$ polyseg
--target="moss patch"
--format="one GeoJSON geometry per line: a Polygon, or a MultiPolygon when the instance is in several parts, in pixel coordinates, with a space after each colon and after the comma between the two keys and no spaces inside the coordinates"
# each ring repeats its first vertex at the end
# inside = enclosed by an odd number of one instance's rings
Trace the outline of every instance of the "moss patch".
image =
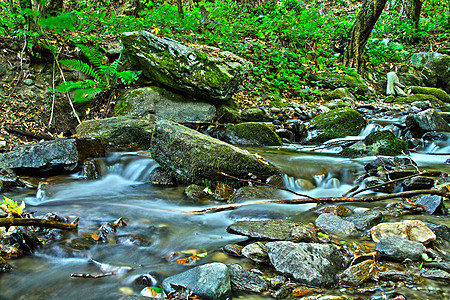
{"type": "Polygon", "coordinates": [[[238,138],[247,140],[251,144],[262,146],[281,146],[282,142],[279,136],[268,126],[264,124],[255,122],[246,122],[248,123],[243,123],[236,125],[231,129],[238,138]]]}
{"type": "Polygon", "coordinates": [[[411,91],[415,94],[419,94],[432,95],[441,101],[448,103],[450,102],[450,97],[446,92],[442,90],[437,88],[425,87],[417,86],[413,86],[412,88],[411,86],[411,91]]]}

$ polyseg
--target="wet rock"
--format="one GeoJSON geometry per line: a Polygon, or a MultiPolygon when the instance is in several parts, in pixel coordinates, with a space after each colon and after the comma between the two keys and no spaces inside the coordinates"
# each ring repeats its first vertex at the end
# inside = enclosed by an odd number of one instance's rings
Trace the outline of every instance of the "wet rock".
{"type": "Polygon", "coordinates": [[[82,164],[79,164],[89,157],[103,157],[105,154],[105,148],[97,141],[93,140],[71,139],[58,139],[54,140],[32,144],[28,144],[15,147],[12,151],[0,154],[0,169],[7,168],[14,170],[15,173],[19,175],[21,174],[41,176],[61,174],[67,173],[73,171],[82,164]]]}
{"type": "Polygon", "coordinates": [[[143,70],[144,75],[153,80],[184,93],[213,102],[221,102],[229,100],[245,77],[249,67],[245,60],[227,51],[221,51],[217,48],[202,46],[197,49],[190,48],[179,42],[169,39],[158,37],[145,31],[123,33],[121,37],[125,52],[131,63],[143,70]],[[218,55],[211,55],[207,53],[215,53],[218,55]]]}
{"type": "Polygon", "coordinates": [[[328,213],[324,213],[319,216],[315,221],[315,225],[325,231],[331,233],[341,235],[348,235],[357,230],[354,224],[341,218],[338,216],[328,213]]]}
{"type": "Polygon", "coordinates": [[[167,171],[160,167],[157,167],[151,174],[150,178],[150,182],[154,185],[172,186],[176,186],[177,182],[175,178],[171,176],[170,175],[167,171]]]}
{"type": "Polygon", "coordinates": [[[292,278],[300,283],[314,286],[327,287],[336,283],[338,279],[337,274],[342,270],[341,259],[338,248],[333,245],[310,243],[297,243],[282,241],[270,242],[265,245],[271,262],[277,272],[292,278]]]}
{"type": "Polygon", "coordinates": [[[371,229],[371,234],[373,241],[378,242],[384,237],[393,237],[407,239],[425,244],[436,239],[435,235],[422,221],[416,220],[406,220],[402,222],[387,223],[383,223],[379,224],[371,229]]]}
{"type": "Polygon", "coordinates": [[[214,198],[215,196],[216,200],[223,201],[221,200],[225,201],[227,200],[234,194],[235,190],[235,189],[225,183],[221,182],[218,182],[214,191],[214,198]]]}
{"type": "Polygon", "coordinates": [[[315,82],[320,82],[324,88],[330,88],[330,89],[338,87],[346,87],[354,90],[356,94],[361,95],[369,95],[369,89],[367,83],[363,81],[359,75],[353,76],[345,74],[335,73],[317,73],[310,76],[309,80],[315,82]]]}
{"type": "Polygon", "coordinates": [[[230,107],[223,104],[217,108],[216,113],[217,119],[216,117],[217,122],[222,123],[238,123],[240,119],[240,115],[238,111],[230,107]]]}
{"type": "Polygon", "coordinates": [[[115,237],[115,240],[116,244],[120,245],[129,246],[143,247],[147,247],[151,246],[152,242],[151,240],[148,240],[138,236],[130,234],[125,234],[127,235],[120,235],[115,237]]]}
{"type": "Polygon", "coordinates": [[[380,281],[402,282],[409,283],[411,284],[416,282],[416,278],[411,274],[402,271],[390,270],[386,270],[388,271],[384,271],[378,272],[377,277],[380,281]]]}
{"type": "Polygon", "coordinates": [[[154,159],[173,176],[186,183],[192,183],[203,184],[207,181],[219,181],[223,180],[223,176],[217,172],[222,172],[239,178],[246,179],[251,175],[263,180],[280,172],[271,165],[262,162],[255,156],[246,151],[207,136],[196,131],[170,121],[163,120],[158,122],[152,138],[151,149],[152,158],[154,159]]]}
{"type": "Polygon", "coordinates": [[[442,281],[446,282],[450,282],[450,273],[443,270],[437,269],[423,269],[425,270],[421,270],[420,275],[425,278],[429,279],[442,281]]]}
{"type": "Polygon", "coordinates": [[[169,277],[164,280],[162,286],[164,290],[167,294],[174,290],[174,286],[186,287],[196,295],[203,299],[227,299],[231,294],[230,274],[226,265],[221,263],[210,263],[208,264],[202,265],[181,273],[169,277]]]}
{"type": "Polygon", "coordinates": [[[122,116],[127,115],[141,118],[145,118],[150,115],[154,115],[158,117],[178,121],[210,121],[216,116],[216,109],[214,105],[200,101],[195,101],[195,99],[171,92],[158,87],[145,87],[133,90],[126,94],[121,96],[115,107],[115,116],[122,116]]]}
{"type": "Polygon", "coordinates": [[[442,197],[437,195],[426,195],[416,199],[415,200],[415,204],[421,205],[424,207],[425,211],[431,214],[437,213],[441,211],[442,205],[442,197]]]}
{"type": "Polygon", "coordinates": [[[243,268],[238,264],[228,264],[227,266],[229,270],[232,290],[248,291],[258,293],[265,291],[270,287],[267,280],[263,278],[263,276],[248,271],[243,268]]]}
{"type": "Polygon", "coordinates": [[[412,165],[415,166],[417,165],[411,158],[407,157],[377,157],[377,158],[371,161],[364,166],[364,168],[369,174],[374,175],[376,174],[379,167],[381,167],[385,170],[393,170],[400,167],[404,167],[412,165]]]}
{"type": "Polygon", "coordinates": [[[155,117],[145,119],[126,116],[84,121],[76,128],[78,138],[94,138],[99,139],[103,143],[115,147],[124,146],[139,149],[147,149],[150,147],[151,139],[155,126],[155,117]]]}
{"type": "Polygon", "coordinates": [[[0,193],[4,193],[9,191],[15,187],[24,186],[24,184],[20,181],[19,177],[15,175],[13,171],[10,169],[0,169],[0,193]]]}
{"type": "Polygon", "coordinates": [[[345,218],[346,221],[349,221],[353,223],[357,229],[362,231],[368,229],[381,222],[383,218],[383,214],[378,210],[371,209],[345,218]]]}
{"type": "Polygon", "coordinates": [[[314,231],[308,225],[282,220],[268,220],[266,221],[238,221],[228,226],[227,232],[243,235],[258,239],[277,240],[291,240],[295,237],[298,242],[300,237],[306,241],[312,241],[315,239],[312,233],[314,231]]]}
{"type": "Polygon", "coordinates": [[[161,274],[154,272],[148,272],[150,273],[140,275],[133,280],[133,285],[138,288],[150,287],[154,287],[159,285],[161,284],[163,280],[163,276],[161,274]]]}
{"type": "Polygon", "coordinates": [[[241,120],[247,122],[261,122],[268,121],[269,117],[267,113],[263,109],[259,108],[247,108],[249,109],[244,109],[241,113],[241,120]]]}
{"type": "Polygon", "coordinates": [[[6,262],[1,256],[0,259],[0,274],[3,273],[5,273],[11,271],[13,269],[11,265],[6,262]]]}
{"type": "Polygon", "coordinates": [[[351,286],[356,287],[369,280],[372,276],[375,262],[372,260],[367,260],[352,266],[344,271],[340,276],[340,284],[346,286],[351,286]]]}
{"type": "Polygon", "coordinates": [[[376,245],[376,249],[377,253],[384,257],[387,257],[391,259],[396,260],[402,261],[406,259],[410,259],[414,261],[418,261],[422,260],[422,254],[426,253],[426,248],[422,243],[409,240],[408,239],[391,236],[382,237],[376,245]]]}
{"type": "Polygon", "coordinates": [[[365,125],[364,118],[355,109],[343,108],[341,109],[336,109],[319,115],[313,118],[307,128],[308,132],[308,136],[306,139],[306,143],[322,143],[331,139],[338,138],[342,138],[348,136],[357,136],[365,125]]]}
{"type": "Polygon", "coordinates": [[[235,191],[235,193],[228,199],[228,203],[233,203],[242,202],[247,200],[270,199],[276,199],[281,195],[280,190],[274,188],[261,186],[244,186],[235,191]]]}
{"type": "Polygon", "coordinates": [[[343,156],[358,157],[368,155],[381,155],[390,156],[405,155],[409,154],[408,146],[406,142],[396,137],[392,131],[388,130],[384,130],[380,131],[376,131],[371,133],[362,141],[360,141],[346,148],[338,154],[343,156]]]}
{"type": "Polygon", "coordinates": [[[229,255],[235,256],[239,257],[242,256],[242,252],[243,246],[236,244],[229,244],[227,245],[226,245],[222,248],[223,252],[229,255]]]}
{"type": "Polygon", "coordinates": [[[20,256],[23,254],[32,254],[36,249],[42,245],[41,241],[37,237],[36,233],[26,228],[27,227],[17,226],[13,231],[9,233],[6,237],[0,238],[0,244],[10,247],[13,247],[9,250],[14,253],[9,253],[13,258],[15,255],[20,256]]]}
{"type": "Polygon", "coordinates": [[[437,111],[433,109],[429,109],[415,114],[408,115],[406,121],[405,121],[408,128],[413,131],[417,131],[423,133],[419,135],[422,136],[424,132],[431,131],[446,132],[450,132],[450,127],[446,121],[442,118],[437,111]]]}
{"type": "Polygon", "coordinates": [[[350,215],[351,213],[350,209],[347,208],[347,207],[340,205],[327,205],[319,208],[316,212],[320,214],[327,213],[342,217],[346,217],[350,215]]]}
{"type": "Polygon", "coordinates": [[[214,200],[213,194],[209,193],[208,194],[208,189],[203,186],[201,186],[194,184],[192,184],[187,187],[186,188],[184,192],[188,198],[194,201],[209,201],[214,200]]]}
{"type": "Polygon", "coordinates": [[[423,140],[426,141],[445,141],[449,138],[448,137],[446,134],[438,132],[426,132],[422,137],[423,140]]]}
{"type": "Polygon", "coordinates": [[[366,178],[363,182],[364,184],[367,188],[372,187],[370,190],[378,192],[387,193],[392,193],[396,187],[395,183],[392,183],[386,184],[387,180],[379,177],[373,176],[371,176],[366,178]]]}
{"type": "Polygon", "coordinates": [[[430,87],[414,86],[411,87],[411,92],[415,94],[427,94],[435,96],[435,97],[444,102],[450,103],[450,97],[446,92],[441,89],[434,88],[430,87]]]}
{"type": "Polygon", "coordinates": [[[64,244],[52,244],[50,245],[45,247],[41,252],[49,256],[61,258],[83,258],[87,257],[87,254],[82,251],[75,249],[64,244]]]}
{"type": "Polygon", "coordinates": [[[435,181],[431,178],[423,176],[418,176],[406,179],[402,182],[403,187],[405,191],[414,190],[426,190],[431,189],[434,185],[435,181]]]}
{"type": "Polygon", "coordinates": [[[257,242],[249,244],[242,248],[241,254],[245,257],[254,261],[258,263],[265,263],[269,262],[269,259],[266,248],[266,243],[262,242],[257,242]]]}

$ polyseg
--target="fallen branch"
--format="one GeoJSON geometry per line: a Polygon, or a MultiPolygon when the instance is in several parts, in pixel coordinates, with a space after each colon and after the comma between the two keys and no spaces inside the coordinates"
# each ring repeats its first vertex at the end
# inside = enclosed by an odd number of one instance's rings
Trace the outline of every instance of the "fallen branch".
{"type": "Polygon", "coordinates": [[[269,184],[253,180],[242,179],[231,175],[229,175],[223,172],[217,172],[220,174],[225,176],[239,181],[246,182],[254,184],[262,185],[273,188],[281,190],[287,191],[296,195],[299,196],[311,199],[312,200],[316,200],[316,199],[312,197],[305,194],[298,193],[292,190],[285,188],[279,187],[269,184]]]}
{"type": "Polygon", "coordinates": [[[390,194],[376,196],[358,197],[333,197],[307,198],[288,199],[280,200],[266,200],[242,203],[237,203],[225,205],[216,206],[208,208],[190,211],[176,211],[182,213],[194,215],[199,215],[208,213],[212,213],[231,210],[246,206],[258,204],[267,204],[271,203],[276,204],[296,204],[319,203],[349,202],[372,202],[396,198],[403,198],[426,194],[437,195],[444,197],[448,195],[440,191],[434,190],[416,190],[414,191],[409,191],[390,194]]]}
{"type": "Polygon", "coordinates": [[[86,278],[100,278],[109,276],[116,275],[115,273],[111,272],[109,273],[96,274],[82,273],[73,273],[72,272],[71,277],[86,278]]]}
{"type": "Polygon", "coordinates": [[[33,226],[49,228],[55,228],[69,230],[74,230],[78,228],[78,217],[74,222],[70,223],[66,223],[46,220],[47,219],[31,218],[20,218],[9,217],[5,218],[0,218],[0,227],[13,226],[33,226]]]}

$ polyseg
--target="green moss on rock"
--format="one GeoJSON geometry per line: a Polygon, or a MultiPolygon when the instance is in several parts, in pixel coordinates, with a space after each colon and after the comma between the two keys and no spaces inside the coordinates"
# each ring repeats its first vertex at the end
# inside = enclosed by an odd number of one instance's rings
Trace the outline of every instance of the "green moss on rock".
{"type": "Polygon", "coordinates": [[[406,142],[396,137],[392,131],[388,130],[381,131],[376,131],[369,134],[364,140],[357,143],[345,149],[339,153],[341,156],[352,157],[358,157],[366,155],[381,155],[390,156],[405,155],[409,154],[408,146],[406,142]]]}
{"type": "Polygon", "coordinates": [[[308,131],[311,133],[307,140],[308,143],[321,143],[334,138],[342,138],[348,136],[354,136],[359,134],[365,125],[366,123],[363,117],[356,110],[349,108],[338,108],[314,117],[308,127],[308,131]]]}
{"type": "Polygon", "coordinates": [[[432,95],[441,101],[449,103],[450,101],[450,97],[446,92],[442,90],[437,88],[425,87],[417,86],[413,86],[412,88],[411,86],[411,91],[415,94],[421,94],[432,95]]]}
{"type": "Polygon", "coordinates": [[[231,129],[238,138],[246,140],[250,144],[261,146],[281,146],[282,142],[280,138],[270,127],[265,124],[254,122],[248,122],[235,125],[235,126],[231,129]]]}
{"type": "Polygon", "coordinates": [[[223,105],[223,104],[218,107],[216,111],[217,121],[220,123],[238,123],[239,121],[239,112],[226,105],[223,105]]]}

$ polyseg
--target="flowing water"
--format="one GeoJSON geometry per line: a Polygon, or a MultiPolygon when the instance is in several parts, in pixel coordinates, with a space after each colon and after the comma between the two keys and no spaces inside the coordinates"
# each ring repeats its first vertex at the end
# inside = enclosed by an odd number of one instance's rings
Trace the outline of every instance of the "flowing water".
{"type": "MultiPolygon", "coordinates": [[[[147,183],[151,172],[157,167],[156,162],[137,153],[109,153],[108,157],[99,161],[100,179],[86,180],[82,174],[50,178],[40,184],[38,189],[26,189],[5,195],[17,201],[24,200],[28,211],[35,211],[35,215],[42,215],[51,212],[63,216],[80,218],[78,232],[58,232],[56,246],[40,248],[31,256],[9,261],[16,269],[12,272],[0,275],[0,299],[117,299],[131,293],[138,294],[141,288],[133,285],[134,279],[142,274],[149,273],[167,276],[187,270],[189,266],[168,262],[163,258],[172,252],[193,249],[203,249],[208,251],[208,256],[202,259],[201,263],[212,261],[229,262],[243,262],[216,250],[227,244],[242,241],[247,238],[225,232],[227,226],[236,220],[245,219],[290,218],[305,222],[312,221],[316,215],[307,212],[314,204],[294,205],[269,204],[245,207],[232,211],[201,215],[189,215],[181,212],[217,205],[210,203],[193,203],[184,196],[182,187],[160,187],[147,183]],[[87,248],[82,246],[82,241],[97,231],[102,222],[111,222],[120,218],[126,219],[127,226],[118,228],[115,236],[118,241],[122,236],[121,243],[100,244],[87,248]],[[101,262],[122,266],[133,266],[133,270],[117,275],[94,279],[72,278],[71,273],[100,274],[99,270],[95,264],[87,262],[91,258],[101,262]],[[79,250],[70,249],[66,244],[75,239],[80,240],[79,250]]],[[[308,151],[293,147],[283,148],[253,148],[248,150],[259,154],[285,172],[285,179],[289,188],[314,196],[341,196],[352,187],[356,177],[363,173],[364,164],[374,158],[351,159],[338,157],[333,151],[308,151]]],[[[444,163],[449,156],[423,153],[450,153],[450,146],[442,143],[425,145],[422,153],[414,153],[411,158],[418,163],[419,168],[434,169],[450,174],[450,166],[444,163]]],[[[393,124],[372,124],[362,135],[393,124]]],[[[364,204],[347,206],[358,209],[364,208],[364,204]]],[[[246,299],[259,298],[253,295],[242,295],[246,299]]],[[[294,196],[286,192],[282,195],[287,199],[294,196]]],[[[440,285],[430,286],[426,289],[440,289],[440,285]]]]}

